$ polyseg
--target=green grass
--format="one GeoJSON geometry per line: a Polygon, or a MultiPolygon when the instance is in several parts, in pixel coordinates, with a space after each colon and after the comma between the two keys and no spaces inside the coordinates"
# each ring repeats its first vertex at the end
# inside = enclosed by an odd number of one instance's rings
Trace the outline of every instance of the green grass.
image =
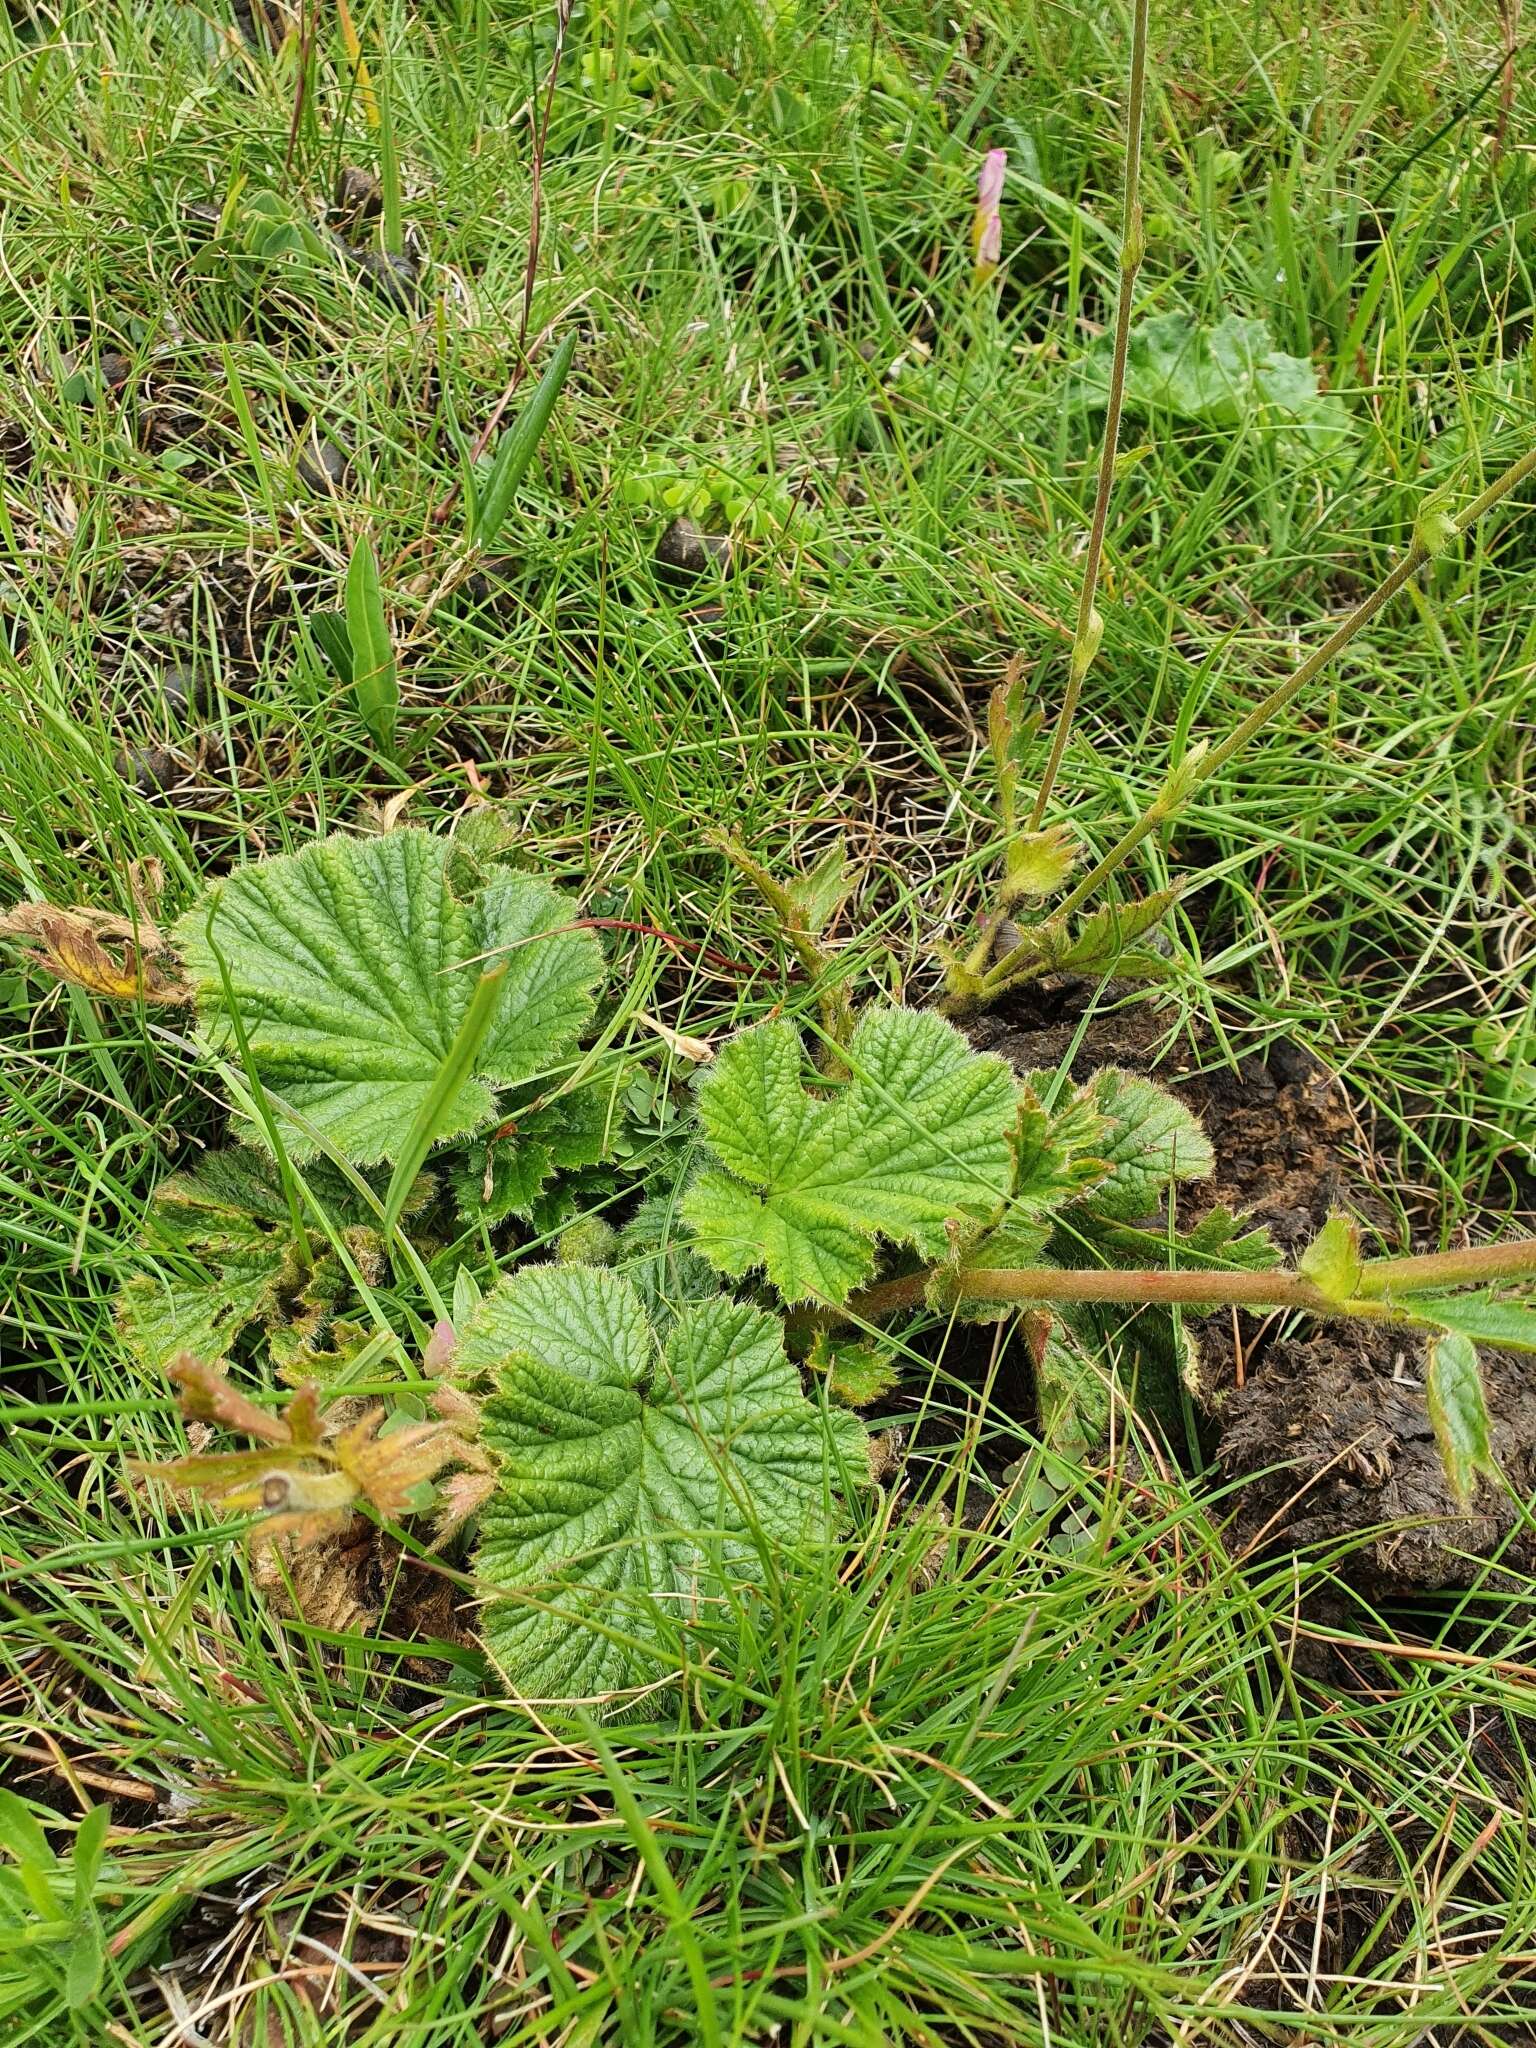
{"type": "MultiPolygon", "coordinates": [[[[577,364],[484,585],[465,581],[466,456],[515,366],[529,236],[531,135],[554,23],[486,0],[353,5],[387,122],[372,126],[327,5],[293,140],[297,53],[249,47],[219,9],[142,1],[57,7],[0,32],[0,360],[12,458],[0,491],[0,865],[11,896],[129,907],[131,862],[163,863],[168,914],[232,859],[293,846],[407,792],[413,820],[442,821],[482,788],[512,805],[530,854],[612,920],[613,1042],[653,1047],[638,1010],[706,1038],[805,992],[752,894],[703,837],[726,825],[761,855],[803,857],[847,829],[862,887],[835,934],[851,970],[916,1001],[937,987],[927,938],[973,910],[995,833],[983,750],[986,694],[1016,656],[1047,713],[1062,685],[1096,450],[1067,388],[1113,297],[1124,22],[1105,9],[983,7],[960,38],[936,9],[614,5],[575,12],[553,107],[529,341],[533,375],[574,330],[577,364]],[[754,493],[782,474],[801,503],[784,534],[744,545],[737,573],[677,587],[654,564],[661,520],[624,499],[626,479],[714,463],[754,493]],[[390,305],[334,247],[263,254],[258,194],[313,222],[349,163],[381,175],[426,266],[415,318],[390,305]],[[377,549],[402,665],[398,769],[381,758],[313,642],[362,536],[377,549]],[[1002,289],[974,291],[965,240],[978,153],[1010,150],[1002,289]],[[298,474],[308,420],[351,454],[334,494],[298,474]],[[166,694],[170,668],[196,672],[195,707],[166,694]]],[[[123,1457],[174,1443],[169,1407],[113,1345],[109,1310],[153,1181],[221,1128],[199,1070],[166,1021],[59,994],[1,967],[0,1204],[9,1423],[1,1447],[7,1780],[70,1818],[123,1779],[108,1855],[112,1968],[96,2011],[67,2019],[34,1954],[0,1961],[0,2008],[18,2039],[288,2041],[694,2042],[942,2042],[1456,2041],[1521,2039],[1536,1915],[1524,1824],[1536,1607],[1507,1577],[1407,1620],[1348,1611],[1347,1635],[1409,1635],[1423,1656],[1297,1653],[1297,1617],[1340,1559],[1236,1569],[1214,1535],[1215,1506],[1183,1481],[1084,1476],[1088,1549],[1061,1557],[1030,1522],[961,1537],[933,1586],[912,1577],[935,1532],[868,1507],[837,1578],[796,1577],[701,1630],[685,1690],[598,1742],[541,1728],[487,1695],[467,1652],[435,1663],[279,1620],[218,1528],[164,1520],[123,1483],[123,1457]]],[[[1536,432],[1530,65],[1521,60],[1502,154],[1495,9],[1282,3],[1154,9],[1142,309],[1267,317],[1280,347],[1318,360],[1353,424],[1342,460],[1304,462],[1263,432],[1130,420],[1100,603],[1107,621],[1059,799],[1084,839],[1108,846],[1190,736],[1219,737],[1401,550],[1431,484],[1471,495],[1536,432]]],[[[1135,866],[1136,887],[1190,874],[1174,1003],[1215,1019],[1235,1050],[1289,1033],[1341,1066],[1397,1175],[1385,1191],[1420,1233],[1492,1228],[1524,1203],[1531,1114],[1472,1052],[1477,1023],[1528,1024],[1534,524],[1508,509],[1453,553],[1135,866]]],[[[1003,1428],[958,1357],[910,1361],[973,1451],[1003,1428]]]]}

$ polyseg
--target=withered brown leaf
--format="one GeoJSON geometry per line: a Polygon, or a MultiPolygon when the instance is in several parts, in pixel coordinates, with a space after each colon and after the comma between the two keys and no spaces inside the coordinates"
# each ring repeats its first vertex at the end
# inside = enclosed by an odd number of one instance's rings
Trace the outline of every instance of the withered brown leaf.
{"type": "Polygon", "coordinates": [[[100,997],[167,1005],[191,1003],[194,993],[164,935],[145,917],[130,919],[116,913],[81,906],[63,907],[44,902],[23,902],[0,918],[0,937],[27,942],[27,958],[61,979],[100,997]]]}
{"type": "Polygon", "coordinates": [[[213,1424],[256,1439],[260,1448],[229,1452],[203,1452],[159,1463],[130,1462],[130,1470],[184,1491],[200,1493],[225,1511],[260,1515],[249,1536],[253,1550],[279,1540],[297,1548],[335,1535],[346,1527],[356,1507],[366,1504],[384,1520],[398,1520],[413,1509],[412,1493],[454,1460],[482,1464],[485,1456],[464,1441],[447,1421],[411,1422],[383,1431],[388,1411],[378,1406],[357,1417],[355,1401],[342,1401],[323,1406],[313,1382],[298,1388],[280,1413],[264,1409],[239,1392],[219,1370],[183,1352],[167,1369],[180,1391],[183,1412],[190,1421],[213,1424]]]}

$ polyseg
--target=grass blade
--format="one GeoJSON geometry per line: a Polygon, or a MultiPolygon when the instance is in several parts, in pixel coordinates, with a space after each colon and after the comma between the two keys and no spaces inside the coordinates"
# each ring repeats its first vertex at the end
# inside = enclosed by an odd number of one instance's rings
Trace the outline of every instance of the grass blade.
{"type": "Polygon", "coordinates": [[[458,1032],[407,1135],[385,1196],[383,1228],[386,1239],[394,1238],[407,1196],[444,1120],[444,1111],[470,1074],[475,1059],[488,1031],[506,967],[505,962],[481,974],[458,1032]]]}

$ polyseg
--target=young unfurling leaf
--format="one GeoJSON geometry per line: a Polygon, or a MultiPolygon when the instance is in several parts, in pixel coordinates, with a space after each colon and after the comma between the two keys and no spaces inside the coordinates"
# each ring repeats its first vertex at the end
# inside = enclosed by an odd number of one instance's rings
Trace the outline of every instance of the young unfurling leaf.
{"type": "Polygon", "coordinates": [[[809,1371],[823,1376],[830,1398],[844,1407],[858,1410],[883,1399],[897,1384],[898,1374],[892,1352],[871,1343],[834,1338],[828,1331],[818,1331],[805,1362],[809,1371]]]}
{"type": "Polygon", "coordinates": [[[959,953],[940,943],[935,948],[945,967],[945,1012],[965,1015],[1015,989],[1051,974],[1113,974],[1121,978],[1160,979],[1169,973],[1169,961],[1152,947],[1134,943],[1161,922],[1179,898],[1177,887],[1153,892],[1135,903],[1103,905],[1078,922],[1059,914],[1025,927],[999,917],[991,926],[992,944],[980,953],[959,953]]]}
{"type": "Polygon", "coordinates": [[[848,898],[854,886],[854,878],[848,871],[846,837],[840,832],[830,847],[811,867],[795,877],[788,885],[788,893],[798,915],[802,928],[813,937],[819,937],[826,929],[848,898]]]}
{"type": "Polygon", "coordinates": [[[1330,1301],[1341,1304],[1358,1296],[1363,1269],[1360,1251],[1358,1225],[1339,1213],[1330,1216],[1299,1260],[1299,1270],[1330,1301]]]}
{"type": "Polygon", "coordinates": [[[1013,909],[1024,899],[1049,897],[1062,887],[1078,862],[1079,848],[1068,826],[1058,825],[1016,836],[1007,850],[1005,874],[997,895],[1003,909],[1013,909]]]}

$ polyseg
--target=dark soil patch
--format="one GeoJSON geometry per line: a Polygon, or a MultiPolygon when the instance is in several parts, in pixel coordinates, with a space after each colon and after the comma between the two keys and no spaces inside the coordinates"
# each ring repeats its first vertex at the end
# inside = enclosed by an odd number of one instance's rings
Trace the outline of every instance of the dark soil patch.
{"type": "MultiPolygon", "coordinates": [[[[1423,1394],[1423,1340],[1413,1332],[1376,1325],[1338,1323],[1269,1345],[1260,1372],[1221,1402],[1219,1457],[1222,1471],[1243,1481],[1227,1536],[1239,1554],[1281,1541],[1289,1547],[1325,1546],[1345,1535],[1380,1530],[1349,1557],[1348,1575],[1377,1598],[1471,1585],[1517,1523],[1505,1496],[1486,1487],[1468,1509],[1454,1501],[1443,1473],[1423,1394]]],[[[1536,1493],[1536,1359],[1485,1353],[1485,1369],[1497,1457],[1519,1496],[1536,1493]]],[[[1529,1541],[1518,1538],[1514,1548],[1528,1559],[1529,1541]]]]}
{"type": "Polygon", "coordinates": [[[1082,1021],[1098,983],[1061,978],[1044,984],[972,1023],[968,1034],[978,1049],[999,1052],[1018,1072],[1058,1069],[1071,1053],[1071,1075],[1080,1081],[1106,1065],[1155,1076],[1203,1120],[1216,1152],[1216,1172],[1188,1198],[1190,1218],[1218,1202],[1267,1224],[1278,1245],[1288,1252],[1307,1242],[1333,1209],[1347,1206],[1368,1221],[1382,1219],[1382,1207],[1365,1183],[1366,1158],[1348,1098],[1319,1062],[1301,1048],[1282,1042],[1227,1066],[1213,1042],[1174,1038],[1169,1018],[1144,999],[1082,1021]]]}
{"type": "MultiPolygon", "coordinates": [[[[1424,1400],[1425,1340],[1406,1329],[1340,1322],[1279,1337],[1276,1317],[1223,1314],[1206,1319],[1200,1331],[1202,1378],[1216,1466],[1233,1490],[1228,1537],[1236,1553],[1339,1547],[1339,1574],[1376,1602],[1471,1585],[1496,1553],[1521,1569],[1536,1562],[1536,1550],[1506,1492],[1485,1483],[1469,1508],[1455,1501],[1444,1476],[1424,1400]]],[[[1280,1249],[1293,1256],[1334,1209],[1347,1209],[1369,1226],[1388,1214],[1372,1183],[1393,1170],[1373,1156],[1344,1090],[1309,1053],[1283,1042],[1227,1065],[1210,1034],[1179,1035],[1167,1015],[1143,999],[1084,1021],[1096,984],[1060,980],[1040,985],[974,1022],[969,1033],[978,1048],[998,1051],[1020,1072],[1069,1066],[1077,1080],[1108,1064],[1155,1076],[1201,1117],[1217,1157],[1214,1174],[1180,1199],[1184,1221],[1221,1202],[1268,1225],[1280,1249]]],[[[1483,1360],[1499,1461],[1518,1496],[1536,1493],[1536,1359],[1485,1350],[1483,1360]]]]}

